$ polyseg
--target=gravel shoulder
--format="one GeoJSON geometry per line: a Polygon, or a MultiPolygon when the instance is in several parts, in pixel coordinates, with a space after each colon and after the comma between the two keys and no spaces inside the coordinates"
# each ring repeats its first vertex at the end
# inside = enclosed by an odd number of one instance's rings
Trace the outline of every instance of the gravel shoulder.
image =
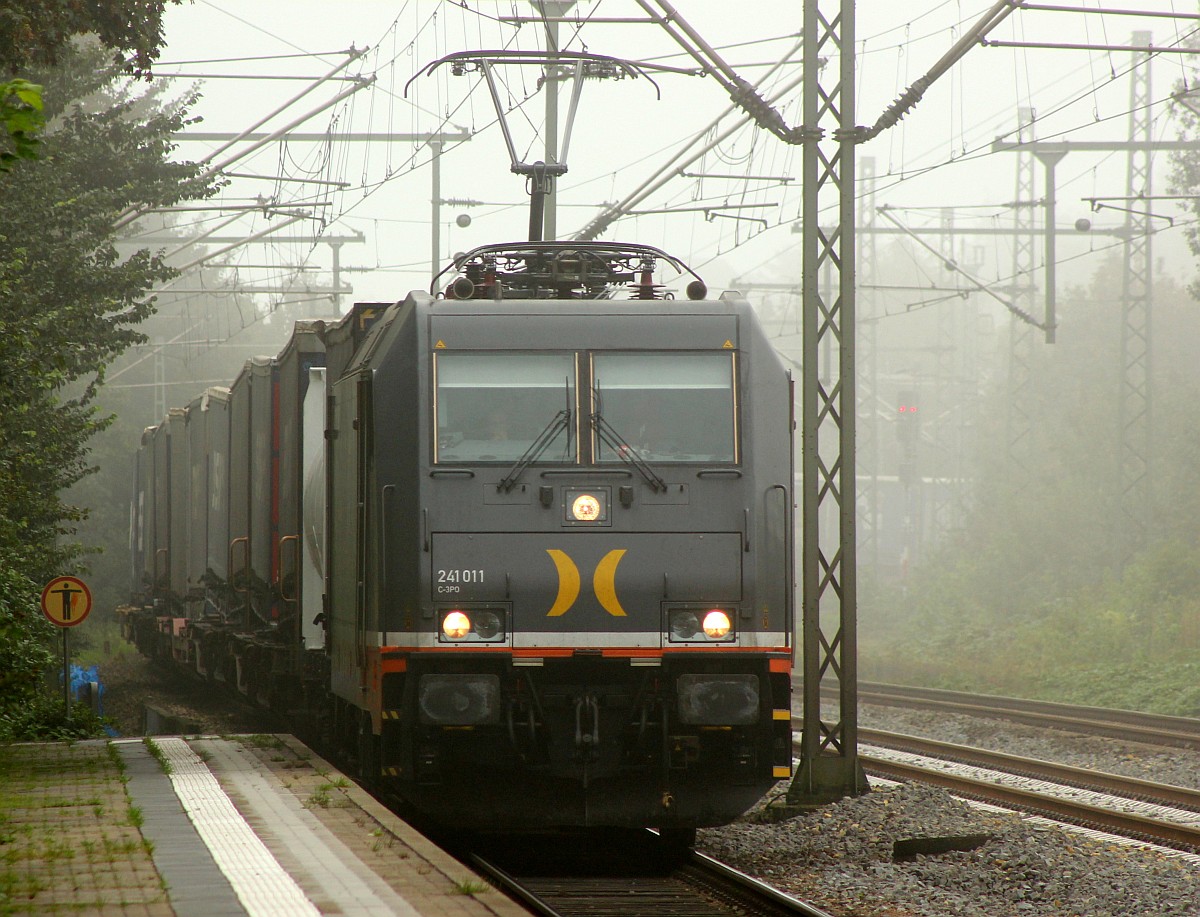
{"type": "Polygon", "coordinates": [[[99,675],[103,688],[102,709],[121,737],[143,735],[144,708],[149,705],[165,714],[196,724],[196,733],[214,735],[286,732],[291,731],[282,720],[268,711],[242,704],[227,695],[223,689],[160,667],[134,652],[123,652],[100,664],[99,675]]]}

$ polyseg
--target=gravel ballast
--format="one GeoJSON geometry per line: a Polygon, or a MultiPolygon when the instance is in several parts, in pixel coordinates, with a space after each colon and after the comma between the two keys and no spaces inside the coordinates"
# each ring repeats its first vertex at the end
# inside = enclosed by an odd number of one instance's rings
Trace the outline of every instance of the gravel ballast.
{"type": "MultiPolygon", "coordinates": [[[[698,847],[708,854],[842,917],[1149,917],[1153,915],[1200,915],[1200,867],[1195,860],[1094,838],[1009,814],[973,806],[938,788],[877,782],[871,793],[780,822],[772,822],[761,807],[731,826],[701,831],[698,847]],[[987,835],[978,848],[898,859],[893,856],[894,842],[921,837],[959,837],[987,835]]],[[[862,724],[1037,757],[1188,786],[1200,785],[1200,756],[1183,750],[1175,751],[976,719],[879,708],[862,713],[862,724]]]]}

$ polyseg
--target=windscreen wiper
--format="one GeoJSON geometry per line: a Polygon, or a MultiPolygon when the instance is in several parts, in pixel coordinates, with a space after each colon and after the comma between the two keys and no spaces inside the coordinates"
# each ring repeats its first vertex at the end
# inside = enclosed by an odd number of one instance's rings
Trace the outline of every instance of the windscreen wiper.
{"type": "Polygon", "coordinates": [[[570,409],[563,409],[556,414],[504,477],[497,486],[499,491],[506,493],[512,490],[525,468],[539,458],[563,430],[569,427],[571,413],[570,409]]]}
{"type": "Polygon", "coordinates": [[[621,461],[635,468],[655,492],[666,492],[668,488],[665,482],[653,469],[649,464],[603,417],[598,410],[591,415],[591,425],[599,439],[615,453],[621,461]]]}

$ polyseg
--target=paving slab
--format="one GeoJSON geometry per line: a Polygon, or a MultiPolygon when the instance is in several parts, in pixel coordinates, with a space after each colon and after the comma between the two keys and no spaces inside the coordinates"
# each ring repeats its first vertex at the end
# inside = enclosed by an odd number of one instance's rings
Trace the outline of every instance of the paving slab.
{"type": "Polygon", "coordinates": [[[451,857],[293,737],[278,735],[215,737],[164,737],[0,746],[0,915],[61,913],[182,917],[306,917],[318,914],[417,917],[517,917],[528,912],[493,889],[469,868],[451,857]]]}

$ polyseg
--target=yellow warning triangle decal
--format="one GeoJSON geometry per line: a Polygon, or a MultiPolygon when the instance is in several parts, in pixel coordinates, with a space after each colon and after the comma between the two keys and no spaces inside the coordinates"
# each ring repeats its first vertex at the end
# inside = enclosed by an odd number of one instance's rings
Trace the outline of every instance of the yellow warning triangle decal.
{"type": "Polygon", "coordinates": [[[731,341],[727,339],[723,345],[723,349],[733,349],[734,345],[731,341]]]}
{"type": "Polygon", "coordinates": [[[435,345],[435,349],[444,349],[446,346],[443,340],[439,339],[435,345]]]}

